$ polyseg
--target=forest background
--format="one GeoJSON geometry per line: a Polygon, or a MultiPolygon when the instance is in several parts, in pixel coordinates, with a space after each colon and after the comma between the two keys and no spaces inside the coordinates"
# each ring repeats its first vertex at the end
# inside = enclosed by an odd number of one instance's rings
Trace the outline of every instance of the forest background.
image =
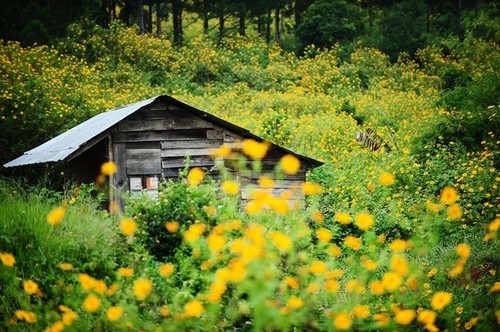
{"type": "Polygon", "coordinates": [[[2,168],[0,199],[0,299],[1,326],[9,330],[72,328],[78,330],[127,328],[148,330],[201,328],[255,330],[276,329],[364,330],[473,329],[488,331],[498,328],[500,317],[498,270],[499,184],[499,37],[498,8],[495,1],[344,1],[340,0],[292,1],[2,1],[0,25],[0,160],[2,164],[100,112],[164,93],[248,129],[259,136],[326,163],[308,174],[308,181],[321,185],[302,210],[282,212],[274,205],[256,214],[238,209],[231,190],[223,198],[212,195],[215,182],[193,183],[185,171],[179,183],[164,184],[164,205],[145,199],[131,202],[126,212],[111,215],[98,210],[94,187],[72,187],[62,181],[57,164],[13,170],[2,168]],[[380,148],[373,152],[355,136],[372,128],[383,141],[380,148]],[[255,258],[237,248],[242,241],[259,253],[255,258]]]}

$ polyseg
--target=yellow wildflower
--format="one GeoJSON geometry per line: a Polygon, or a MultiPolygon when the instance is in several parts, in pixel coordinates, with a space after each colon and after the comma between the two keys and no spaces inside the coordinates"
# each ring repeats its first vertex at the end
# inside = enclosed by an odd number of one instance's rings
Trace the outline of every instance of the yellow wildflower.
{"type": "Polygon", "coordinates": [[[335,244],[331,244],[326,251],[329,256],[334,257],[339,257],[341,254],[341,249],[335,244]]]}
{"type": "Polygon", "coordinates": [[[303,194],[307,196],[310,195],[314,195],[322,193],[323,189],[322,188],[319,184],[311,182],[306,182],[302,183],[302,190],[303,194]]]}
{"type": "Polygon", "coordinates": [[[395,272],[389,271],[384,274],[382,278],[382,282],[384,289],[392,292],[398,289],[402,282],[402,278],[399,274],[395,272]]]}
{"type": "Polygon", "coordinates": [[[324,243],[328,243],[331,240],[332,236],[332,232],[329,230],[325,228],[319,228],[321,229],[316,230],[316,235],[319,240],[324,243]]]}
{"type": "Polygon", "coordinates": [[[165,278],[169,277],[175,270],[175,268],[173,264],[169,263],[164,263],[166,264],[163,264],[158,267],[158,271],[161,276],[165,278]]]}
{"type": "Polygon", "coordinates": [[[184,309],[185,315],[188,317],[197,317],[201,315],[205,310],[201,302],[195,299],[185,304],[184,309]]]}
{"type": "Polygon", "coordinates": [[[95,279],[87,274],[81,273],[80,273],[78,277],[79,278],[79,282],[81,286],[84,290],[89,290],[93,288],[95,283],[95,279]]]}
{"type": "Polygon", "coordinates": [[[398,310],[395,315],[394,319],[398,324],[403,325],[408,325],[414,320],[415,316],[416,315],[414,310],[410,309],[405,309],[401,310],[398,310]]]}
{"type": "Polygon", "coordinates": [[[352,322],[351,317],[346,313],[339,313],[334,319],[333,324],[336,329],[341,330],[347,330],[351,328],[352,322]]]}
{"type": "Polygon", "coordinates": [[[274,180],[266,176],[261,176],[257,181],[258,185],[261,187],[265,188],[270,189],[275,187],[275,183],[274,180]]]}
{"type": "Polygon", "coordinates": [[[459,219],[461,218],[463,213],[462,210],[461,206],[459,204],[453,203],[455,204],[450,205],[447,210],[447,215],[450,219],[455,220],[459,219]]]}
{"type": "Polygon", "coordinates": [[[360,249],[362,245],[362,241],[361,238],[354,237],[354,236],[349,235],[344,238],[344,244],[348,247],[356,251],[360,249]]]}
{"type": "Polygon", "coordinates": [[[500,282],[495,282],[495,283],[490,289],[490,293],[495,293],[499,291],[500,291],[500,282]]]}
{"type": "Polygon", "coordinates": [[[191,225],[188,230],[184,233],[184,239],[188,242],[193,242],[199,239],[201,235],[205,232],[206,226],[205,224],[201,223],[196,223],[192,225],[191,225]]]}
{"type": "Polygon", "coordinates": [[[390,173],[385,172],[381,174],[379,178],[379,182],[381,185],[388,186],[393,185],[395,182],[395,177],[394,175],[390,173]]]}
{"type": "Polygon", "coordinates": [[[326,280],[324,284],[324,287],[327,292],[331,293],[335,293],[339,291],[340,287],[340,283],[334,280],[326,280]]]}
{"type": "Polygon", "coordinates": [[[368,318],[370,314],[370,309],[368,305],[357,305],[353,308],[353,312],[355,316],[359,318],[364,319],[368,318]]]}
{"type": "Polygon", "coordinates": [[[351,223],[351,218],[348,213],[344,212],[336,212],[334,216],[334,219],[338,222],[345,225],[351,223]]]}
{"type": "Polygon", "coordinates": [[[62,207],[60,206],[53,209],[48,213],[47,218],[47,222],[52,225],[57,225],[61,223],[63,218],[65,214],[65,209],[62,207]]]}
{"type": "Polygon", "coordinates": [[[454,203],[458,200],[458,195],[456,191],[453,187],[445,187],[442,191],[440,201],[445,204],[450,205],[454,203]]]}
{"type": "Polygon", "coordinates": [[[378,314],[374,314],[373,317],[375,321],[376,321],[378,326],[383,327],[388,325],[390,321],[390,316],[386,313],[380,313],[378,314]]]}
{"type": "Polygon", "coordinates": [[[401,255],[396,255],[391,257],[390,261],[390,265],[391,269],[397,273],[402,276],[406,276],[408,274],[409,270],[407,261],[405,257],[401,255]]]}
{"type": "Polygon", "coordinates": [[[213,158],[224,158],[230,155],[232,151],[230,147],[228,146],[229,145],[223,144],[219,147],[214,149],[210,149],[209,152],[210,156],[213,158]]]}
{"type": "Polygon", "coordinates": [[[287,307],[293,308],[296,309],[303,307],[304,303],[299,297],[295,296],[291,296],[287,301],[287,307]]]}
{"type": "Polygon", "coordinates": [[[2,264],[8,267],[13,267],[16,262],[15,258],[12,254],[8,253],[0,253],[0,259],[2,262],[2,264]]]}
{"type": "Polygon", "coordinates": [[[133,276],[134,272],[135,271],[131,268],[126,267],[122,267],[118,269],[118,275],[122,277],[129,277],[133,276]]]}
{"type": "Polygon", "coordinates": [[[199,185],[203,180],[205,174],[204,173],[202,169],[198,167],[193,167],[189,172],[187,178],[188,184],[193,187],[199,185]]]}
{"type": "Polygon", "coordinates": [[[117,172],[117,166],[113,161],[109,161],[104,163],[101,165],[101,173],[109,176],[117,172]]]}
{"type": "Polygon", "coordinates": [[[319,211],[312,212],[311,219],[319,224],[321,224],[323,223],[325,218],[323,214],[319,211]]]}
{"type": "Polygon", "coordinates": [[[251,139],[247,139],[243,141],[242,148],[243,153],[250,157],[251,159],[256,160],[260,160],[265,156],[270,145],[268,142],[259,142],[255,140],[251,139]]]}
{"type": "Polygon", "coordinates": [[[175,233],[179,230],[180,224],[179,226],[179,222],[175,221],[169,221],[165,223],[165,227],[168,232],[171,233],[175,233]]]}
{"type": "Polygon", "coordinates": [[[290,175],[296,174],[299,171],[300,167],[300,162],[298,158],[292,155],[289,154],[284,156],[280,159],[280,165],[284,173],[290,175]]]}
{"type": "Polygon", "coordinates": [[[38,286],[34,281],[30,280],[25,280],[23,281],[23,285],[24,291],[28,294],[34,294],[38,292],[39,290],[38,286]]]}
{"type": "Polygon", "coordinates": [[[293,289],[298,289],[299,287],[299,283],[298,278],[294,277],[287,276],[286,278],[285,276],[284,283],[285,285],[293,289]]]}
{"type": "Polygon", "coordinates": [[[471,250],[470,246],[464,243],[461,243],[457,245],[456,250],[457,255],[461,257],[463,259],[468,259],[470,255],[471,251],[471,250]]]}
{"type": "Polygon", "coordinates": [[[222,191],[228,195],[234,196],[234,195],[238,194],[239,190],[239,185],[236,181],[232,180],[226,180],[221,183],[221,187],[222,191]]]}
{"type": "Polygon", "coordinates": [[[442,291],[439,291],[434,294],[431,300],[431,304],[432,308],[438,311],[440,311],[446,307],[447,305],[451,303],[452,297],[453,297],[451,293],[446,292],[442,291]]]}
{"type": "Polygon", "coordinates": [[[369,287],[372,294],[376,295],[380,295],[384,293],[384,291],[385,291],[383,282],[379,280],[375,280],[375,281],[370,282],[369,287]]]}
{"type": "Polygon", "coordinates": [[[74,269],[74,266],[70,263],[64,262],[62,262],[58,264],[58,268],[59,268],[64,271],[70,271],[74,269]]]}
{"type": "Polygon", "coordinates": [[[170,315],[171,313],[171,311],[169,307],[165,305],[160,308],[160,314],[161,316],[166,317],[170,315]]]}
{"type": "Polygon", "coordinates": [[[362,213],[358,213],[355,217],[355,225],[362,230],[366,231],[367,230],[371,228],[374,222],[374,220],[373,216],[366,212],[360,212],[362,213]]]}
{"type": "Polygon", "coordinates": [[[32,312],[23,310],[16,310],[15,313],[16,318],[20,320],[26,321],[26,322],[31,324],[36,322],[37,320],[36,314],[32,312]]]}
{"type": "Polygon", "coordinates": [[[326,273],[328,269],[326,263],[318,260],[311,262],[309,269],[311,273],[317,275],[321,275],[326,273]]]}
{"type": "Polygon", "coordinates": [[[293,245],[293,243],[291,239],[286,235],[282,233],[277,231],[272,231],[274,232],[269,232],[269,237],[274,245],[279,251],[286,252],[290,251],[293,245]]]}
{"type": "Polygon", "coordinates": [[[93,294],[89,294],[85,299],[82,305],[84,310],[87,312],[91,313],[95,313],[96,312],[100,309],[101,303],[99,298],[93,294]]]}
{"type": "Polygon", "coordinates": [[[120,222],[120,228],[121,230],[123,235],[129,237],[133,235],[136,232],[137,228],[137,223],[131,218],[123,218],[120,222]]]}
{"type": "Polygon", "coordinates": [[[404,240],[399,239],[395,239],[389,246],[391,251],[393,252],[397,252],[407,250],[410,246],[408,242],[404,240]]]}
{"type": "Polygon", "coordinates": [[[431,310],[422,310],[421,313],[420,311],[416,320],[424,325],[430,324],[434,324],[435,321],[437,316],[436,312],[435,312],[431,310]]]}
{"type": "Polygon", "coordinates": [[[107,309],[109,310],[106,311],[106,315],[108,319],[108,320],[113,321],[119,320],[122,317],[123,313],[123,308],[119,306],[113,306],[107,309]]]}
{"type": "Polygon", "coordinates": [[[137,299],[141,301],[145,300],[147,296],[149,296],[152,290],[153,286],[152,282],[148,279],[147,279],[142,278],[135,281],[133,286],[133,290],[135,295],[137,299]]]}

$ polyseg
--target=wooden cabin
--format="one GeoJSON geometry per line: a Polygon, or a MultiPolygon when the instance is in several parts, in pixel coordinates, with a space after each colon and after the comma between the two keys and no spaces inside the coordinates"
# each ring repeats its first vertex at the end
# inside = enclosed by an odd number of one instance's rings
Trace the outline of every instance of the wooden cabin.
{"type": "MultiPolygon", "coordinates": [[[[63,161],[65,165],[65,174],[82,183],[94,182],[99,173],[101,164],[112,159],[117,165],[119,170],[112,178],[112,185],[119,192],[140,192],[145,190],[156,191],[160,179],[177,178],[179,171],[186,166],[186,157],[190,157],[190,167],[201,167],[210,170],[214,168],[214,161],[209,155],[210,149],[220,147],[223,143],[233,144],[249,138],[259,141],[264,141],[247,130],[184,103],[169,96],[163,95],[102,113],[93,117],[47,142],[25,153],[18,158],[3,166],[11,167],[42,163],[63,161]]],[[[298,154],[274,144],[270,144],[270,148],[262,161],[263,171],[272,170],[283,155],[290,154],[294,155],[301,161],[301,168],[297,174],[285,178],[274,191],[280,191],[295,187],[305,180],[307,170],[322,165],[319,161],[298,154]]],[[[243,187],[256,181],[256,174],[238,178],[243,187]]],[[[242,189],[242,199],[246,200],[248,192],[242,189]]]]}

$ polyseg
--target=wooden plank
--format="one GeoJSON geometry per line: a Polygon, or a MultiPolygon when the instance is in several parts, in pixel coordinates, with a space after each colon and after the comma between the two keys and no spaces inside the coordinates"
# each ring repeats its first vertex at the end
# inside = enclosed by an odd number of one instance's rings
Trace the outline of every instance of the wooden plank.
{"type": "Polygon", "coordinates": [[[119,131],[125,132],[134,131],[146,131],[150,130],[154,131],[159,130],[170,130],[191,129],[212,128],[213,126],[211,123],[206,121],[199,118],[194,117],[192,118],[166,119],[158,120],[139,120],[135,121],[131,120],[122,122],[119,125],[119,131]]]}
{"type": "Polygon", "coordinates": [[[222,145],[222,140],[214,139],[194,139],[190,140],[166,140],[161,142],[161,148],[169,150],[174,149],[178,149],[201,148],[216,148],[222,145]]]}
{"type": "Polygon", "coordinates": [[[132,175],[142,174],[144,175],[157,174],[161,174],[161,164],[160,149],[126,149],[126,160],[127,174],[132,175]]]}
{"type": "Polygon", "coordinates": [[[168,140],[172,139],[179,140],[184,140],[201,139],[206,138],[207,134],[205,133],[208,131],[201,129],[197,129],[195,130],[176,130],[154,131],[146,131],[124,132],[118,132],[113,134],[113,141],[117,143],[128,142],[147,142],[168,140]]]}
{"type": "MultiPolygon", "coordinates": [[[[162,161],[162,168],[183,168],[186,164],[185,156],[180,158],[164,158],[162,161]]],[[[202,156],[196,156],[198,157],[194,157],[190,158],[190,166],[193,167],[210,167],[214,166],[214,162],[210,157],[202,156]]]]}
{"type": "Polygon", "coordinates": [[[209,149],[207,148],[189,148],[187,149],[162,149],[161,152],[161,157],[163,158],[172,157],[193,156],[208,156],[209,154],[209,149]]]}
{"type": "Polygon", "coordinates": [[[207,130],[206,132],[206,135],[208,139],[220,139],[222,140],[224,136],[224,131],[222,130],[215,129],[211,130],[207,130]]]}

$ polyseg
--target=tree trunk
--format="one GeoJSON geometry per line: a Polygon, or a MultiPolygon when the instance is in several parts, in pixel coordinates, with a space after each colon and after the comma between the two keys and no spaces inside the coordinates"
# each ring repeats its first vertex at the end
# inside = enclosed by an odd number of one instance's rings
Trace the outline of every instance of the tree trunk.
{"type": "Polygon", "coordinates": [[[462,0],[457,0],[456,2],[455,15],[455,21],[456,31],[457,35],[461,41],[464,39],[464,34],[462,20],[462,8],[463,10],[462,0]]]}
{"type": "Polygon", "coordinates": [[[203,0],[202,17],[203,15],[203,31],[204,35],[208,35],[209,31],[209,25],[208,10],[208,6],[207,1],[209,0],[203,0]]]}
{"type": "Polygon", "coordinates": [[[238,14],[239,22],[239,35],[244,36],[246,35],[245,27],[245,23],[246,13],[244,10],[240,10],[238,14]]]}
{"type": "Polygon", "coordinates": [[[140,34],[144,34],[145,32],[144,15],[143,0],[137,0],[138,9],[137,10],[139,28],[140,34]]]}
{"type": "Polygon", "coordinates": [[[281,45],[281,38],[280,19],[280,9],[277,7],[275,10],[275,38],[278,44],[281,45]]]}
{"type": "Polygon", "coordinates": [[[174,45],[181,47],[183,42],[182,37],[182,0],[172,0],[172,5],[173,23],[174,45]]]}
{"type": "Polygon", "coordinates": [[[157,0],[155,1],[156,19],[156,33],[157,37],[161,37],[162,30],[161,27],[161,0],[157,0]]]}
{"type": "Polygon", "coordinates": [[[271,10],[269,10],[267,14],[266,24],[266,28],[265,35],[266,43],[268,43],[269,44],[271,40],[271,23],[272,19],[271,10]]]}
{"type": "Polygon", "coordinates": [[[224,35],[225,21],[224,14],[220,14],[219,17],[219,42],[223,40],[224,35]]]}
{"type": "Polygon", "coordinates": [[[150,0],[148,4],[148,18],[146,26],[148,33],[152,33],[153,27],[153,4],[151,0],[150,0]]]}
{"type": "Polygon", "coordinates": [[[294,17],[295,28],[296,30],[302,20],[302,14],[300,10],[300,0],[295,0],[294,3],[294,17]]]}

